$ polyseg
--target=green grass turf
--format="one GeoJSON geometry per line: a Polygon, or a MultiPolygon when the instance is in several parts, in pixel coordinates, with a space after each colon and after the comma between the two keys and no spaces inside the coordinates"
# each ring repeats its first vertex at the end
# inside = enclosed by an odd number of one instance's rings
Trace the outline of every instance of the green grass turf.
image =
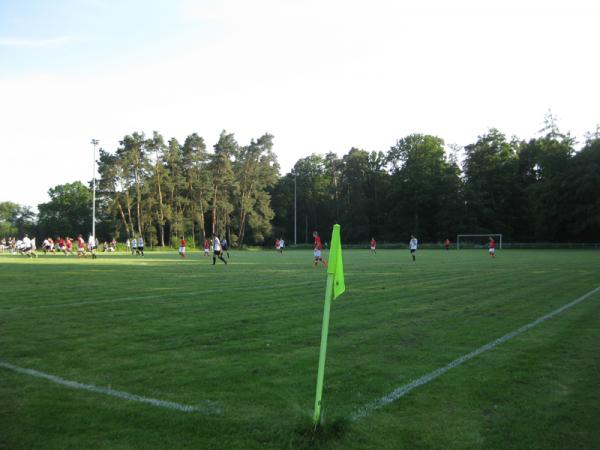
{"type": "Polygon", "coordinates": [[[232,252],[230,264],[211,266],[211,260],[193,252],[186,261],[173,254],[148,252],[144,258],[121,255],[100,256],[96,261],[49,255],[36,260],[0,255],[0,361],[80,382],[203,408],[218,405],[223,414],[186,413],[70,388],[0,367],[0,448],[47,449],[140,448],[323,448],[327,449],[502,448],[600,448],[600,353],[600,293],[517,337],[469,361],[359,421],[347,419],[361,407],[483,345],[538,318],[600,286],[600,253],[595,251],[500,251],[496,260],[490,260],[484,251],[420,251],[415,265],[406,250],[380,250],[375,257],[367,250],[344,251],[347,291],[332,307],[324,399],[324,427],[313,434],[310,424],[314,399],[325,282],[325,269],[311,267],[311,252],[232,252]]]}

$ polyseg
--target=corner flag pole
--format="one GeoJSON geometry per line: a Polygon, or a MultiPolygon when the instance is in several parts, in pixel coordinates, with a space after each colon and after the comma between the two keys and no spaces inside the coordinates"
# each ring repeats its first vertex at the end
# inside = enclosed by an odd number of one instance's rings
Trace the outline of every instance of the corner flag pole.
{"type": "Polygon", "coordinates": [[[314,414],[313,419],[315,427],[320,422],[321,414],[321,404],[323,388],[325,366],[329,324],[332,292],[333,284],[333,275],[328,272],[327,279],[323,319],[318,370],[316,392],[314,414]]]}
{"type": "Polygon", "coordinates": [[[335,224],[333,228],[329,258],[329,263],[327,271],[327,279],[322,329],[317,382],[314,414],[313,419],[315,427],[321,422],[321,408],[324,379],[325,366],[331,303],[332,297],[335,299],[345,291],[345,285],[339,223],[335,224]]]}

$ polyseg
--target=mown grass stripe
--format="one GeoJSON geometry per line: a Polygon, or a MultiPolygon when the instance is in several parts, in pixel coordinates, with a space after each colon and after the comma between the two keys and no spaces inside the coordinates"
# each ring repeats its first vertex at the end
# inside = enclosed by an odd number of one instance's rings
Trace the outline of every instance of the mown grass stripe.
{"type": "MultiPolygon", "coordinates": [[[[116,298],[62,303],[30,306],[17,308],[6,308],[1,310],[7,312],[33,310],[51,308],[58,308],[76,306],[83,306],[107,303],[132,302],[147,300],[163,300],[167,301],[174,297],[184,297],[194,295],[199,295],[219,293],[225,292],[221,287],[216,289],[200,289],[193,291],[176,292],[172,293],[164,292],[160,294],[120,297],[116,298]]],[[[234,291],[261,290],[266,291],[276,289],[304,286],[320,283],[320,281],[310,281],[306,282],[299,282],[290,284],[268,285],[256,286],[258,285],[232,287],[228,287],[226,291],[234,291]]]]}
{"type": "Polygon", "coordinates": [[[503,343],[552,318],[566,310],[582,302],[600,291],[600,286],[580,297],[529,323],[495,340],[484,345],[473,351],[454,360],[448,364],[429,373],[409,383],[395,389],[388,394],[378,399],[367,404],[352,414],[349,418],[354,421],[367,417],[371,413],[385,406],[390,404],[409,393],[414,389],[423,385],[437,378],[450,370],[479,355],[498,346],[503,343]]]}

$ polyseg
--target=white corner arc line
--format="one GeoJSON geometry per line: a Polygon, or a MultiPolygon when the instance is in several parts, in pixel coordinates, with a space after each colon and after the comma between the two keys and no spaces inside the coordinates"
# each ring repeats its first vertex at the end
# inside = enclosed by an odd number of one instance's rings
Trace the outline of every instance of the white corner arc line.
{"type": "Polygon", "coordinates": [[[521,334],[572,307],[582,302],[596,293],[600,291],[600,286],[580,297],[539,318],[534,321],[519,328],[489,343],[484,345],[473,351],[454,360],[446,365],[431,372],[421,377],[395,389],[386,395],[365,405],[356,411],[350,416],[350,420],[356,421],[366,417],[371,413],[395,401],[404,396],[414,389],[423,385],[437,378],[450,370],[475,357],[521,334]]]}
{"type": "Polygon", "coordinates": [[[0,360],[0,367],[20,373],[43,379],[74,389],[91,391],[92,392],[111,396],[131,401],[149,404],[159,407],[188,413],[199,412],[211,415],[217,415],[222,414],[222,409],[213,402],[207,401],[205,407],[191,406],[169,401],[145,397],[139,395],[126,392],[68,380],[64,379],[60,377],[32,369],[23,368],[0,360]]]}

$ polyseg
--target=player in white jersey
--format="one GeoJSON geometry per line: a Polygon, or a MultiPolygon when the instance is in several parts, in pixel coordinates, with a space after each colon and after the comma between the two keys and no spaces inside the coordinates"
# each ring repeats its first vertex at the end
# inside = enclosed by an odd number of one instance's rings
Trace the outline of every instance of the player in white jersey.
{"type": "Polygon", "coordinates": [[[227,261],[223,258],[222,254],[222,250],[221,243],[218,237],[217,236],[213,236],[213,265],[217,264],[216,263],[217,258],[221,260],[227,265],[227,261]]]}
{"type": "Polygon", "coordinates": [[[14,248],[13,255],[17,253],[22,254],[20,255],[25,255],[26,244],[22,241],[24,240],[17,240],[15,243],[14,248]]]}
{"type": "Polygon", "coordinates": [[[184,238],[184,236],[181,236],[180,244],[178,254],[183,258],[187,257],[186,256],[186,242],[184,238]]]}
{"type": "Polygon", "coordinates": [[[30,239],[27,234],[23,239],[23,254],[24,254],[30,257],[37,257],[37,255],[35,251],[36,249],[36,242],[35,237],[34,237],[30,239]]]}
{"type": "Polygon", "coordinates": [[[418,241],[416,237],[413,235],[411,235],[411,238],[409,244],[410,251],[412,258],[413,262],[417,261],[416,260],[416,253],[418,245],[418,241]]]}
{"type": "Polygon", "coordinates": [[[96,259],[96,241],[93,235],[90,234],[88,240],[88,250],[91,254],[92,255],[92,259],[96,259]]]}

